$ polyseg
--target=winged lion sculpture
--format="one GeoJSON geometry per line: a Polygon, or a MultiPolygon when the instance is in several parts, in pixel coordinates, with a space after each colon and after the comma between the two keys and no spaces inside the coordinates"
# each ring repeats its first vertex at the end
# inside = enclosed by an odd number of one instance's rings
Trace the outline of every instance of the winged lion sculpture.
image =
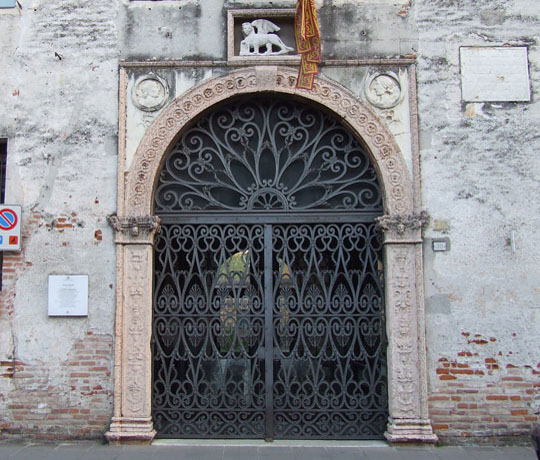
{"type": "Polygon", "coordinates": [[[281,28],[270,21],[263,19],[258,19],[251,22],[244,22],[242,25],[242,31],[245,38],[241,41],[240,48],[240,55],[274,55],[285,54],[295,50],[293,48],[285,45],[278,35],[274,34],[281,28]],[[273,46],[277,47],[279,51],[273,51],[273,46]],[[260,52],[260,48],[266,48],[266,51],[260,52]]]}

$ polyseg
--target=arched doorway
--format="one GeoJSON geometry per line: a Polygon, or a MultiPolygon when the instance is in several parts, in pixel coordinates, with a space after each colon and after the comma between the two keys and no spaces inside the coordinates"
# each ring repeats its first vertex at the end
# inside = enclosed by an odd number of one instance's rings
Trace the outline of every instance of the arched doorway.
{"type": "MultiPolygon", "coordinates": [[[[156,436],[152,415],[152,357],[151,346],[152,328],[154,239],[160,225],[160,219],[154,215],[154,192],[167,154],[191,122],[212,107],[233,97],[262,94],[296,97],[319,106],[342,122],[365,147],[377,172],[385,214],[378,220],[384,236],[384,295],[386,312],[388,405],[389,415],[385,437],[391,441],[433,442],[437,439],[432,430],[428,413],[423,300],[422,249],[421,227],[424,221],[413,200],[413,178],[398,147],[388,129],[359,98],[341,86],[323,77],[317,77],[312,91],[296,90],[296,70],[272,66],[236,69],[226,75],[205,81],[181,96],[165,108],[146,133],[132,161],[123,154],[119,154],[118,215],[111,216],[109,220],[114,229],[117,248],[117,300],[116,309],[114,415],[106,437],[111,442],[149,442],[156,436]]],[[[265,257],[263,262],[272,261],[272,257],[265,257]]],[[[291,216],[302,213],[292,212],[291,216]]]]}
{"type": "Polygon", "coordinates": [[[364,147],[338,120],[318,108],[276,95],[244,98],[229,101],[194,121],[180,136],[166,156],[155,190],[154,212],[161,220],[161,232],[155,239],[154,270],[152,418],[160,437],[363,439],[383,438],[388,417],[382,237],[374,222],[383,212],[382,194],[376,172],[364,147]]]}

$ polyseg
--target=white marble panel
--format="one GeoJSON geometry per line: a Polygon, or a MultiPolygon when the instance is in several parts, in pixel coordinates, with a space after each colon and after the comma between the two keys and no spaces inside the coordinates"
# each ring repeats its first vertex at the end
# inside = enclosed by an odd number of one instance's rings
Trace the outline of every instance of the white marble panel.
{"type": "Polygon", "coordinates": [[[462,84],[462,100],[468,102],[506,102],[531,101],[528,65],[527,47],[460,47],[460,53],[462,84]]]}

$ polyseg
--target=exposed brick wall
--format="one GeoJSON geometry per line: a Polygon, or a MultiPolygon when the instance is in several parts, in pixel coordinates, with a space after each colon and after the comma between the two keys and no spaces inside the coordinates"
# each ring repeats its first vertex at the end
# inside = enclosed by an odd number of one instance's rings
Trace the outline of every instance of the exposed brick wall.
{"type": "Polygon", "coordinates": [[[11,379],[10,391],[4,396],[7,400],[6,411],[0,415],[0,436],[16,434],[35,437],[42,439],[93,438],[101,437],[109,424],[112,413],[112,392],[110,388],[112,365],[112,336],[89,333],[83,339],[75,341],[68,360],[53,369],[42,363],[26,363],[18,361],[0,363],[0,378],[11,379]],[[52,382],[63,382],[58,385],[52,382]]]}
{"type": "Polygon", "coordinates": [[[492,357],[485,357],[483,346],[497,342],[494,338],[485,338],[478,334],[472,336],[468,333],[463,333],[471,348],[461,352],[455,357],[441,357],[438,361],[436,371],[436,381],[432,386],[435,390],[429,396],[430,414],[434,429],[441,438],[511,436],[528,436],[538,418],[534,410],[533,398],[540,392],[540,362],[534,365],[513,365],[501,351],[492,357]]]}
{"type": "MultiPolygon", "coordinates": [[[[0,362],[0,438],[15,435],[44,439],[100,438],[106,430],[112,415],[112,378],[113,340],[111,335],[88,331],[82,339],[74,338],[67,359],[59,363],[54,362],[24,361],[18,358],[14,350],[6,353],[0,362]]],[[[28,217],[23,226],[22,252],[4,252],[3,277],[3,288],[0,294],[0,319],[4,328],[12,328],[10,318],[15,313],[16,282],[25,270],[32,269],[32,263],[25,260],[25,250],[29,236],[39,228],[60,233],[76,229],[81,224],[74,212],[69,215],[52,216],[35,213],[28,217]]]]}

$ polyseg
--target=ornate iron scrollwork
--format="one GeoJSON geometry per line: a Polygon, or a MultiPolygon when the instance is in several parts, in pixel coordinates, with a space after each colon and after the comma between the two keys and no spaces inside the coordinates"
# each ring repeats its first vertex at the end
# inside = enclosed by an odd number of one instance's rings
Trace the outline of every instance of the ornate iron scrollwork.
{"type": "Polygon", "coordinates": [[[274,403],[275,437],[280,438],[376,438],[381,436],[386,426],[387,414],[386,370],[382,272],[381,264],[382,241],[373,224],[307,224],[303,225],[273,225],[273,251],[276,259],[283,260],[289,275],[285,278],[282,270],[274,271],[274,347],[278,354],[274,364],[273,399],[274,403]]]}
{"type": "Polygon", "coordinates": [[[266,417],[272,416],[275,438],[370,438],[383,436],[387,417],[385,338],[381,261],[382,243],[374,224],[351,224],[302,224],[272,225],[272,239],[264,240],[263,225],[189,225],[165,224],[156,241],[156,289],[154,307],[154,381],[153,404],[154,423],[161,436],[264,437],[266,417]],[[269,312],[272,318],[273,343],[265,343],[264,332],[269,312]],[[273,382],[265,380],[267,365],[273,367],[273,382]],[[269,414],[265,396],[272,391],[273,405],[269,414]],[[265,283],[266,269],[272,269],[270,286],[265,283]],[[272,248],[270,264],[266,262],[268,244],[272,248]],[[268,291],[273,300],[265,303],[268,291]]]}
{"type": "Polygon", "coordinates": [[[167,157],[156,191],[156,211],[245,210],[310,210],[315,209],[382,210],[382,196],[376,173],[364,148],[338,121],[323,112],[297,102],[259,98],[227,105],[202,118],[184,132],[167,157]]]}
{"type": "Polygon", "coordinates": [[[317,109],[293,101],[258,99],[238,100],[197,120],[180,138],[167,157],[155,194],[155,211],[164,218],[161,231],[154,241],[153,380],[152,412],[154,425],[160,437],[197,437],[359,439],[382,438],[387,420],[386,346],[382,264],[382,234],[377,231],[374,216],[382,214],[382,194],[374,168],[359,142],[337,121],[317,109]],[[294,211],[301,211],[301,223],[294,211]]]}

